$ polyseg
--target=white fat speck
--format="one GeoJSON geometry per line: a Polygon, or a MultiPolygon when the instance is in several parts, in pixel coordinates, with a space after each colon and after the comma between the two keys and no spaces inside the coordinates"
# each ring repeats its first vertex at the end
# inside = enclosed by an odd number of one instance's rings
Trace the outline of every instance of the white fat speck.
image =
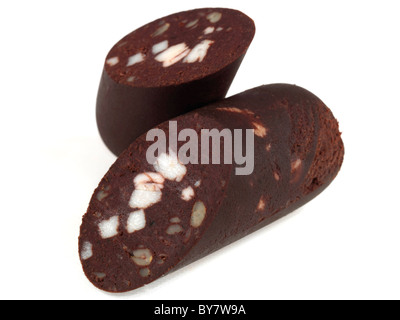
{"type": "Polygon", "coordinates": [[[210,27],[206,28],[203,32],[205,35],[207,35],[213,33],[215,31],[215,27],[210,27]]]}
{"type": "Polygon", "coordinates": [[[189,201],[194,197],[195,193],[192,187],[189,186],[189,187],[183,190],[182,192],[181,199],[187,201],[189,201]]]}
{"type": "Polygon", "coordinates": [[[201,184],[201,180],[198,180],[194,185],[196,188],[200,186],[201,184]]]}
{"type": "Polygon", "coordinates": [[[162,196],[162,192],[160,191],[135,190],[132,194],[132,195],[129,202],[129,206],[132,208],[138,208],[145,209],[161,201],[162,196]]]}
{"type": "Polygon", "coordinates": [[[153,166],[154,166],[155,170],[159,173],[164,177],[169,180],[180,182],[183,179],[187,172],[187,167],[180,163],[178,158],[176,154],[171,150],[169,150],[169,154],[163,153],[158,157],[153,166]]]}
{"type": "Polygon", "coordinates": [[[152,191],[159,191],[163,189],[163,186],[165,179],[163,176],[157,173],[153,172],[147,172],[138,175],[135,177],[134,182],[135,187],[137,190],[152,191]]]}
{"type": "Polygon", "coordinates": [[[119,57],[115,57],[108,59],[106,62],[108,65],[112,67],[113,66],[117,65],[119,62],[119,57]]]}
{"type": "Polygon", "coordinates": [[[159,28],[150,36],[155,37],[156,37],[161,35],[167,31],[169,29],[170,25],[169,23],[166,23],[164,24],[159,28]]]}
{"type": "Polygon", "coordinates": [[[127,228],[128,233],[133,233],[137,231],[142,230],[146,225],[145,214],[144,210],[139,210],[130,214],[129,219],[128,217],[127,225],[126,230],[127,228]]]}
{"type": "Polygon", "coordinates": [[[157,173],[153,172],[149,172],[137,175],[134,180],[135,189],[133,192],[129,202],[129,207],[134,208],[145,209],[157,203],[161,200],[162,196],[161,190],[163,189],[165,180],[163,176],[157,173]]]}
{"type": "Polygon", "coordinates": [[[257,207],[258,212],[259,211],[263,211],[265,208],[266,207],[266,203],[264,199],[262,198],[264,197],[261,197],[257,207]]]}
{"type": "Polygon", "coordinates": [[[262,124],[257,122],[253,122],[254,132],[258,137],[265,138],[267,135],[267,128],[265,128],[262,124]]]}
{"type": "Polygon", "coordinates": [[[291,163],[291,166],[292,172],[296,171],[301,165],[302,164],[302,160],[301,159],[297,159],[297,160],[291,163]]]}
{"type": "Polygon", "coordinates": [[[109,195],[106,191],[102,190],[100,190],[97,194],[96,196],[97,200],[101,202],[102,201],[109,195]]]}
{"type": "Polygon", "coordinates": [[[236,107],[220,107],[222,108],[217,108],[217,110],[230,112],[235,113],[243,114],[247,115],[251,115],[253,116],[255,115],[254,112],[251,111],[247,109],[240,109],[236,107]]]}
{"type": "Polygon", "coordinates": [[[168,40],[164,40],[166,41],[163,41],[154,45],[152,48],[152,53],[155,55],[166,50],[168,48],[169,44],[168,40]]]}
{"type": "Polygon", "coordinates": [[[185,43],[181,43],[176,45],[169,48],[155,57],[156,60],[163,63],[163,67],[168,67],[178,62],[184,58],[188,55],[190,51],[186,44],[185,43]]]}
{"type": "Polygon", "coordinates": [[[297,183],[300,178],[303,171],[303,161],[299,158],[291,162],[291,170],[292,178],[290,181],[290,183],[297,183]]]}
{"type": "Polygon", "coordinates": [[[170,225],[167,229],[166,233],[169,235],[174,235],[179,233],[183,231],[183,229],[180,225],[176,224],[172,224],[174,225],[170,225]]]}
{"type": "Polygon", "coordinates": [[[206,56],[209,48],[214,42],[215,41],[207,40],[203,40],[200,44],[196,45],[190,52],[184,60],[183,62],[186,63],[202,62],[206,56]]]}
{"type": "Polygon", "coordinates": [[[187,22],[186,28],[191,28],[197,26],[197,25],[199,21],[199,19],[197,19],[192,21],[188,23],[187,22]]]}
{"type": "Polygon", "coordinates": [[[173,217],[175,218],[171,218],[170,221],[172,223],[180,223],[181,221],[179,217],[173,217]]]}
{"type": "Polygon", "coordinates": [[[223,29],[225,28],[219,27],[215,30],[218,32],[225,30],[223,29]]]}
{"type": "Polygon", "coordinates": [[[93,274],[99,279],[104,279],[106,276],[106,274],[101,272],[94,272],[93,274]]]}
{"type": "Polygon", "coordinates": [[[212,23],[216,23],[221,20],[222,16],[222,14],[218,12],[214,12],[210,14],[207,17],[208,20],[212,23]]]}
{"type": "Polygon", "coordinates": [[[81,253],[81,258],[82,260],[86,260],[90,259],[93,255],[93,246],[90,242],[86,241],[87,242],[84,242],[81,253]]]}
{"type": "Polygon", "coordinates": [[[119,220],[119,218],[120,217],[116,216],[102,222],[98,225],[101,237],[104,239],[112,238],[118,234],[119,220]]]}
{"type": "Polygon", "coordinates": [[[127,77],[127,82],[132,82],[136,79],[134,78],[136,77],[132,76],[128,78],[127,77]]]}
{"type": "Polygon", "coordinates": [[[142,53],[138,53],[132,56],[128,59],[127,67],[129,67],[141,62],[143,62],[145,58],[145,55],[142,53]]]}

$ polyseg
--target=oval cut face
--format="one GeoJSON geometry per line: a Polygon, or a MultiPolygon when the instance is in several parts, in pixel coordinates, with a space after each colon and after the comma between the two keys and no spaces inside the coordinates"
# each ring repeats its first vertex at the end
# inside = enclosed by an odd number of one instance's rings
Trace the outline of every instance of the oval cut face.
{"type": "Polygon", "coordinates": [[[254,22],[241,12],[235,10],[219,8],[205,8],[175,14],[162,18],[140,28],[125,37],[114,46],[107,56],[105,68],[108,73],[116,82],[139,87],[155,87],[180,84],[202,78],[217,72],[229,65],[245,54],[254,36],[255,30],[254,22]]]}

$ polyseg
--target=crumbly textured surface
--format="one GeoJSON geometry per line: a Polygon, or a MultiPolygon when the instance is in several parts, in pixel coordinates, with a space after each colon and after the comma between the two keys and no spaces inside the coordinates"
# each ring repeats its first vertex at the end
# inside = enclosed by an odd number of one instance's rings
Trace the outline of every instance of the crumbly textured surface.
{"type": "Polygon", "coordinates": [[[255,33],[255,23],[244,14],[236,10],[220,8],[204,8],[174,14],[157,20],[138,29],[125,37],[112,48],[106,59],[98,93],[96,113],[98,128],[104,142],[113,153],[118,155],[143,133],[155,126],[165,121],[207,104],[224,98],[250,45],[255,33]]]}
{"type": "MultiPolygon", "coordinates": [[[[172,151],[160,155],[152,166],[146,160],[146,151],[151,144],[144,135],[138,139],[122,154],[103,179],[94,194],[82,222],[79,243],[79,250],[84,272],[90,281],[98,288],[112,292],[124,292],[138,288],[209,254],[263,227],[298,208],[323,191],[332,181],[340,170],[344,154],[344,149],[337,123],[330,110],[315,95],[300,87],[283,84],[277,84],[258,87],[176,118],[178,129],[189,128],[195,129],[199,136],[201,129],[255,129],[255,168],[253,174],[246,176],[237,176],[233,165],[208,165],[194,164],[182,165],[172,151]]],[[[168,133],[168,122],[157,127],[168,133]]]]}

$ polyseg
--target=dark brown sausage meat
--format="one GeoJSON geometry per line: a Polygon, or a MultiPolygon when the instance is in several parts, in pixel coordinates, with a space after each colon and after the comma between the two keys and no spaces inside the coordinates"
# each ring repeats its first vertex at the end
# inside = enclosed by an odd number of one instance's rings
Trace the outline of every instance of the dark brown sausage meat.
{"type": "Polygon", "coordinates": [[[236,10],[219,8],[205,8],[175,14],[162,18],[140,28],[125,37],[112,48],[106,59],[97,99],[97,122],[100,133],[105,143],[112,152],[118,155],[138,137],[156,125],[211,102],[224,98],[255,34],[255,23],[244,14],[236,10]]]}
{"type": "MultiPolygon", "coordinates": [[[[296,86],[284,84],[276,84],[259,87],[191,112],[175,119],[179,131],[188,128],[195,130],[200,148],[201,135],[204,129],[254,130],[254,171],[249,175],[238,175],[236,164],[182,164],[172,150],[158,154],[155,162],[151,164],[147,161],[146,152],[154,143],[143,134],[123,153],[105,176],[96,190],[82,224],[79,245],[80,256],[85,274],[96,287],[111,292],[123,292],[136,289],[209,254],[263,227],[298,208],[315,197],[331,183],[340,169],[345,152],[337,122],[331,112],[320,99],[308,91],[296,86]]],[[[173,122],[166,122],[157,127],[167,133],[173,122]]],[[[179,141],[177,151],[185,145],[185,141],[179,141]]],[[[225,139],[220,139],[219,145],[224,147],[225,139]]]]}

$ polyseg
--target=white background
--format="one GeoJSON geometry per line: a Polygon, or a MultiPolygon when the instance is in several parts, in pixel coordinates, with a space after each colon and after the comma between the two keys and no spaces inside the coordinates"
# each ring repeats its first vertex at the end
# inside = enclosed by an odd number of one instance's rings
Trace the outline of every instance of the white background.
{"type": "Polygon", "coordinates": [[[387,299],[400,298],[400,178],[399,123],[400,107],[400,1],[172,1],[0,1],[0,132],[1,146],[0,213],[0,298],[5,299],[387,299]],[[114,295],[101,292],[91,285],[82,272],[77,245],[80,223],[94,189],[115,159],[100,140],[95,123],[95,99],[105,56],[114,43],[131,31],[159,17],[200,6],[229,7],[241,10],[254,19],[257,26],[256,37],[231,88],[229,96],[262,84],[282,82],[300,85],[315,93],[330,107],[339,121],[346,149],[345,161],[339,176],[323,194],[290,216],[174,274],[129,294],[114,295]]]}

